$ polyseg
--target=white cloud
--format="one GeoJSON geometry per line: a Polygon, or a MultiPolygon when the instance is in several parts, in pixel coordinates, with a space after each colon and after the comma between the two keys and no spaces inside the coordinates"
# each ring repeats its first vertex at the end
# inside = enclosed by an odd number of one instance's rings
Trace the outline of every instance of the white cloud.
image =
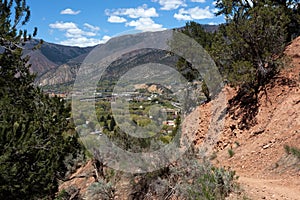
{"type": "Polygon", "coordinates": [[[74,29],[68,29],[65,34],[66,37],[71,38],[78,38],[84,36],[89,36],[91,37],[94,36],[98,35],[94,32],[83,31],[82,29],[76,28],[74,29]]]}
{"type": "Polygon", "coordinates": [[[98,31],[101,29],[97,26],[94,26],[90,24],[86,23],[84,23],[84,26],[92,31],[98,31]]]}
{"type": "MultiPolygon", "coordinates": [[[[96,31],[94,30],[98,28],[96,27],[89,27],[95,29],[91,31],[85,31],[79,28],[75,23],[71,22],[57,22],[53,24],[50,24],[49,27],[53,29],[57,29],[61,31],[66,31],[65,36],[69,38],[78,38],[84,36],[96,36],[96,31]]],[[[90,24],[85,23],[85,27],[90,26],[92,25],[88,25],[90,24]]]]}
{"type": "Polygon", "coordinates": [[[69,8],[66,9],[61,11],[60,14],[75,15],[79,14],[81,11],[80,10],[76,11],[73,10],[69,8]]]}
{"type": "Polygon", "coordinates": [[[142,31],[155,31],[164,30],[163,25],[155,23],[152,19],[152,17],[158,17],[159,15],[154,7],[149,8],[145,3],[144,5],[136,8],[122,8],[111,10],[108,9],[104,12],[109,16],[108,21],[108,22],[115,23],[125,23],[125,26],[135,27],[135,30],[142,31]],[[128,21],[128,18],[132,18],[131,19],[131,21],[128,21]]]}
{"type": "Polygon", "coordinates": [[[136,8],[121,8],[114,10],[106,10],[106,15],[111,16],[127,16],[131,18],[140,18],[157,17],[159,16],[154,7],[150,8],[147,8],[147,5],[143,5],[143,6],[136,8]]]}
{"type": "Polygon", "coordinates": [[[212,8],[212,13],[218,13],[219,11],[219,9],[215,8],[213,10],[212,8]]]}
{"type": "Polygon", "coordinates": [[[208,19],[213,18],[215,17],[211,10],[210,11],[209,6],[208,6],[204,8],[205,9],[197,7],[188,9],[187,10],[182,8],[182,9],[179,10],[179,12],[174,14],[174,18],[176,18],[178,20],[195,20],[208,19]]]}
{"type": "Polygon", "coordinates": [[[131,21],[131,22],[126,23],[126,27],[127,26],[135,27],[136,30],[145,31],[154,31],[165,30],[161,24],[157,24],[150,18],[139,18],[141,19],[131,21]]]}
{"type": "Polygon", "coordinates": [[[100,42],[100,44],[105,43],[110,39],[111,39],[111,37],[106,35],[104,36],[103,37],[100,42]]]}
{"type": "Polygon", "coordinates": [[[191,2],[206,3],[205,2],[207,1],[205,0],[191,0],[191,2]]]}
{"type": "Polygon", "coordinates": [[[192,20],[192,17],[189,15],[180,13],[180,10],[179,13],[175,13],[174,16],[174,18],[178,20],[182,20],[187,21],[192,20]]]}
{"type": "Polygon", "coordinates": [[[217,25],[219,24],[215,22],[212,22],[208,23],[208,25],[217,25]]]}
{"type": "Polygon", "coordinates": [[[75,23],[71,22],[56,22],[53,24],[49,24],[49,27],[54,29],[65,30],[75,28],[77,28],[77,25],[75,23]]]}
{"type": "Polygon", "coordinates": [[[125,18],[113,15],[114,16],[110,16],[108,19],[108,22],[115,23],[123,23],[127,21],[125,18]]]}
{"type": "Polygon", "coordinates": [[[153,2],[157,2],[162,6],[161,9],[162,10],[172,10],[176,9],[180,7],[184,7],[186,6],[185,1],[186,0],[153,0],[153,2]]]}
{"type": "Polygon", "coordinates": [[[103,36],[103,38],[101,40],[93,38],[82,37],[78,38],[70,38],[66,40],[60,42],[60,44],[70,46],[77,46],[81,47],[94,46],[100,44],[106,43],[111,37],[109,36],[103,36]]]}
{"type": "Polygon", "coordinates": [[[60,31],[65,32],[64,34],[67,39],[60,42],[60,44],[65,45],[74,46],[78,46],[82,47],[87,46],[93,46],[102,43],[106,42],[110,37],[109,36],[105,36],[101,39],[99,39],[93,38],[98,35],[98,31],[101,29],[99,27],[86,23],[83,24],[85,30],[82,29],[78,27],[78,25],[72,22],[56,22],[54,23],[49,25],[52,31],[56,29],[60,31]]]}

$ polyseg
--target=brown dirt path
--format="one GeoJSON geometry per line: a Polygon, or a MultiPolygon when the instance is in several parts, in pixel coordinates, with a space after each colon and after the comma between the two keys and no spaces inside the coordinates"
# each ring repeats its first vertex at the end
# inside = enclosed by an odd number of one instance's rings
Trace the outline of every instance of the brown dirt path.
{"type": "Polygon", "coordinates": [[[272,180],[268,179],[254,178],[240,177],[238,182],[242,185],[242,189],[246,192],[247,196],[252,199],[260,199],[275,200],[279,199],[286,200],[299,200],[300,198],[300,192],[299,188],[294,187],[294,185],[289,185],[285,180],[279,179],[272,180]]]}

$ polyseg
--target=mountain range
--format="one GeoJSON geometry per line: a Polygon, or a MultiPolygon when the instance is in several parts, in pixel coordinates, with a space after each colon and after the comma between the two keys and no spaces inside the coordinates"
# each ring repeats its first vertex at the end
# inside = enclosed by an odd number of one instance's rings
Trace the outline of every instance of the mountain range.
{"type": "MultiPolygon", "coordinates": [[[[30,41],[25,44],[24,51],[24,55],[29,55],[30,57],[29,63],[31,64],[31,71],[37,75],[35,83],[40,86],[47,86],[73,83],[76,77],[76,74],[81,64],[87,56],[95,47],[83,47],[65,46],[57,44],[45,42],[39,45],[40,41],[35,39],[30,41]],[[39,49],[34,47],[39,46],[39,49]]],[[[161,59],[162,63],[170,64],[174,64],[177,60],[173,58],[168,58],[164,57],[165,53],[160,53],[156,51],[149,52],[141,50],[140,52],[136,52],[132,54],[125,56],[126,59],[123,58],[114,62],[112,68],[114,72],[118,73],[118,70],[125,71],[121,69],[121,68],[129,64],[129,62],[135,63],[139,62],[136,58],[143,58],[147,60],[154,60],[157,58],[161,59]]],[[[213,32],[217,30],[219,26],[213,25],[203,25],[204,29],[209,32],[213,32]]],[[[178,28],[179,31],[184,28],[178,28]]]]}

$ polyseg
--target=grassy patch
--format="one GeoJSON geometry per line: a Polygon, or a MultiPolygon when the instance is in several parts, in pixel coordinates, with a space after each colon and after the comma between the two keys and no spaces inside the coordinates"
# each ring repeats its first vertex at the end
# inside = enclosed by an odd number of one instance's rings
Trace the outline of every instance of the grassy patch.
{"type": "Polygon", "coordinates": [[[233,157],[234,153],[235,154],[233,150],[232,149],[228,149],[228,153],[230,158],[233,157]]]}
{"type": "Polygon", "coordinates": [[[298,158],[299,160],[300,158],[300,149],[299,148],[286,145],[284,147],[286,153],[289,154],[290,154],[298,158]]]}

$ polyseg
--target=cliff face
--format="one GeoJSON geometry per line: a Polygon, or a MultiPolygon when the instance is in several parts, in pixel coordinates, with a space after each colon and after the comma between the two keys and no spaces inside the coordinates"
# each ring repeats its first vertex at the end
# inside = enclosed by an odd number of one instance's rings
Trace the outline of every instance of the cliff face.
{"type": "Polygon", "coordinates": [[[80,66],[80,63],[76,63],[72,64],[64,64],[52,69],[48,70],[47,72],[40,76],[36,79],[36,83],[41,86],[52,85],[69,83],[75,80],[76,76],[76,74],[80,66]]]}

